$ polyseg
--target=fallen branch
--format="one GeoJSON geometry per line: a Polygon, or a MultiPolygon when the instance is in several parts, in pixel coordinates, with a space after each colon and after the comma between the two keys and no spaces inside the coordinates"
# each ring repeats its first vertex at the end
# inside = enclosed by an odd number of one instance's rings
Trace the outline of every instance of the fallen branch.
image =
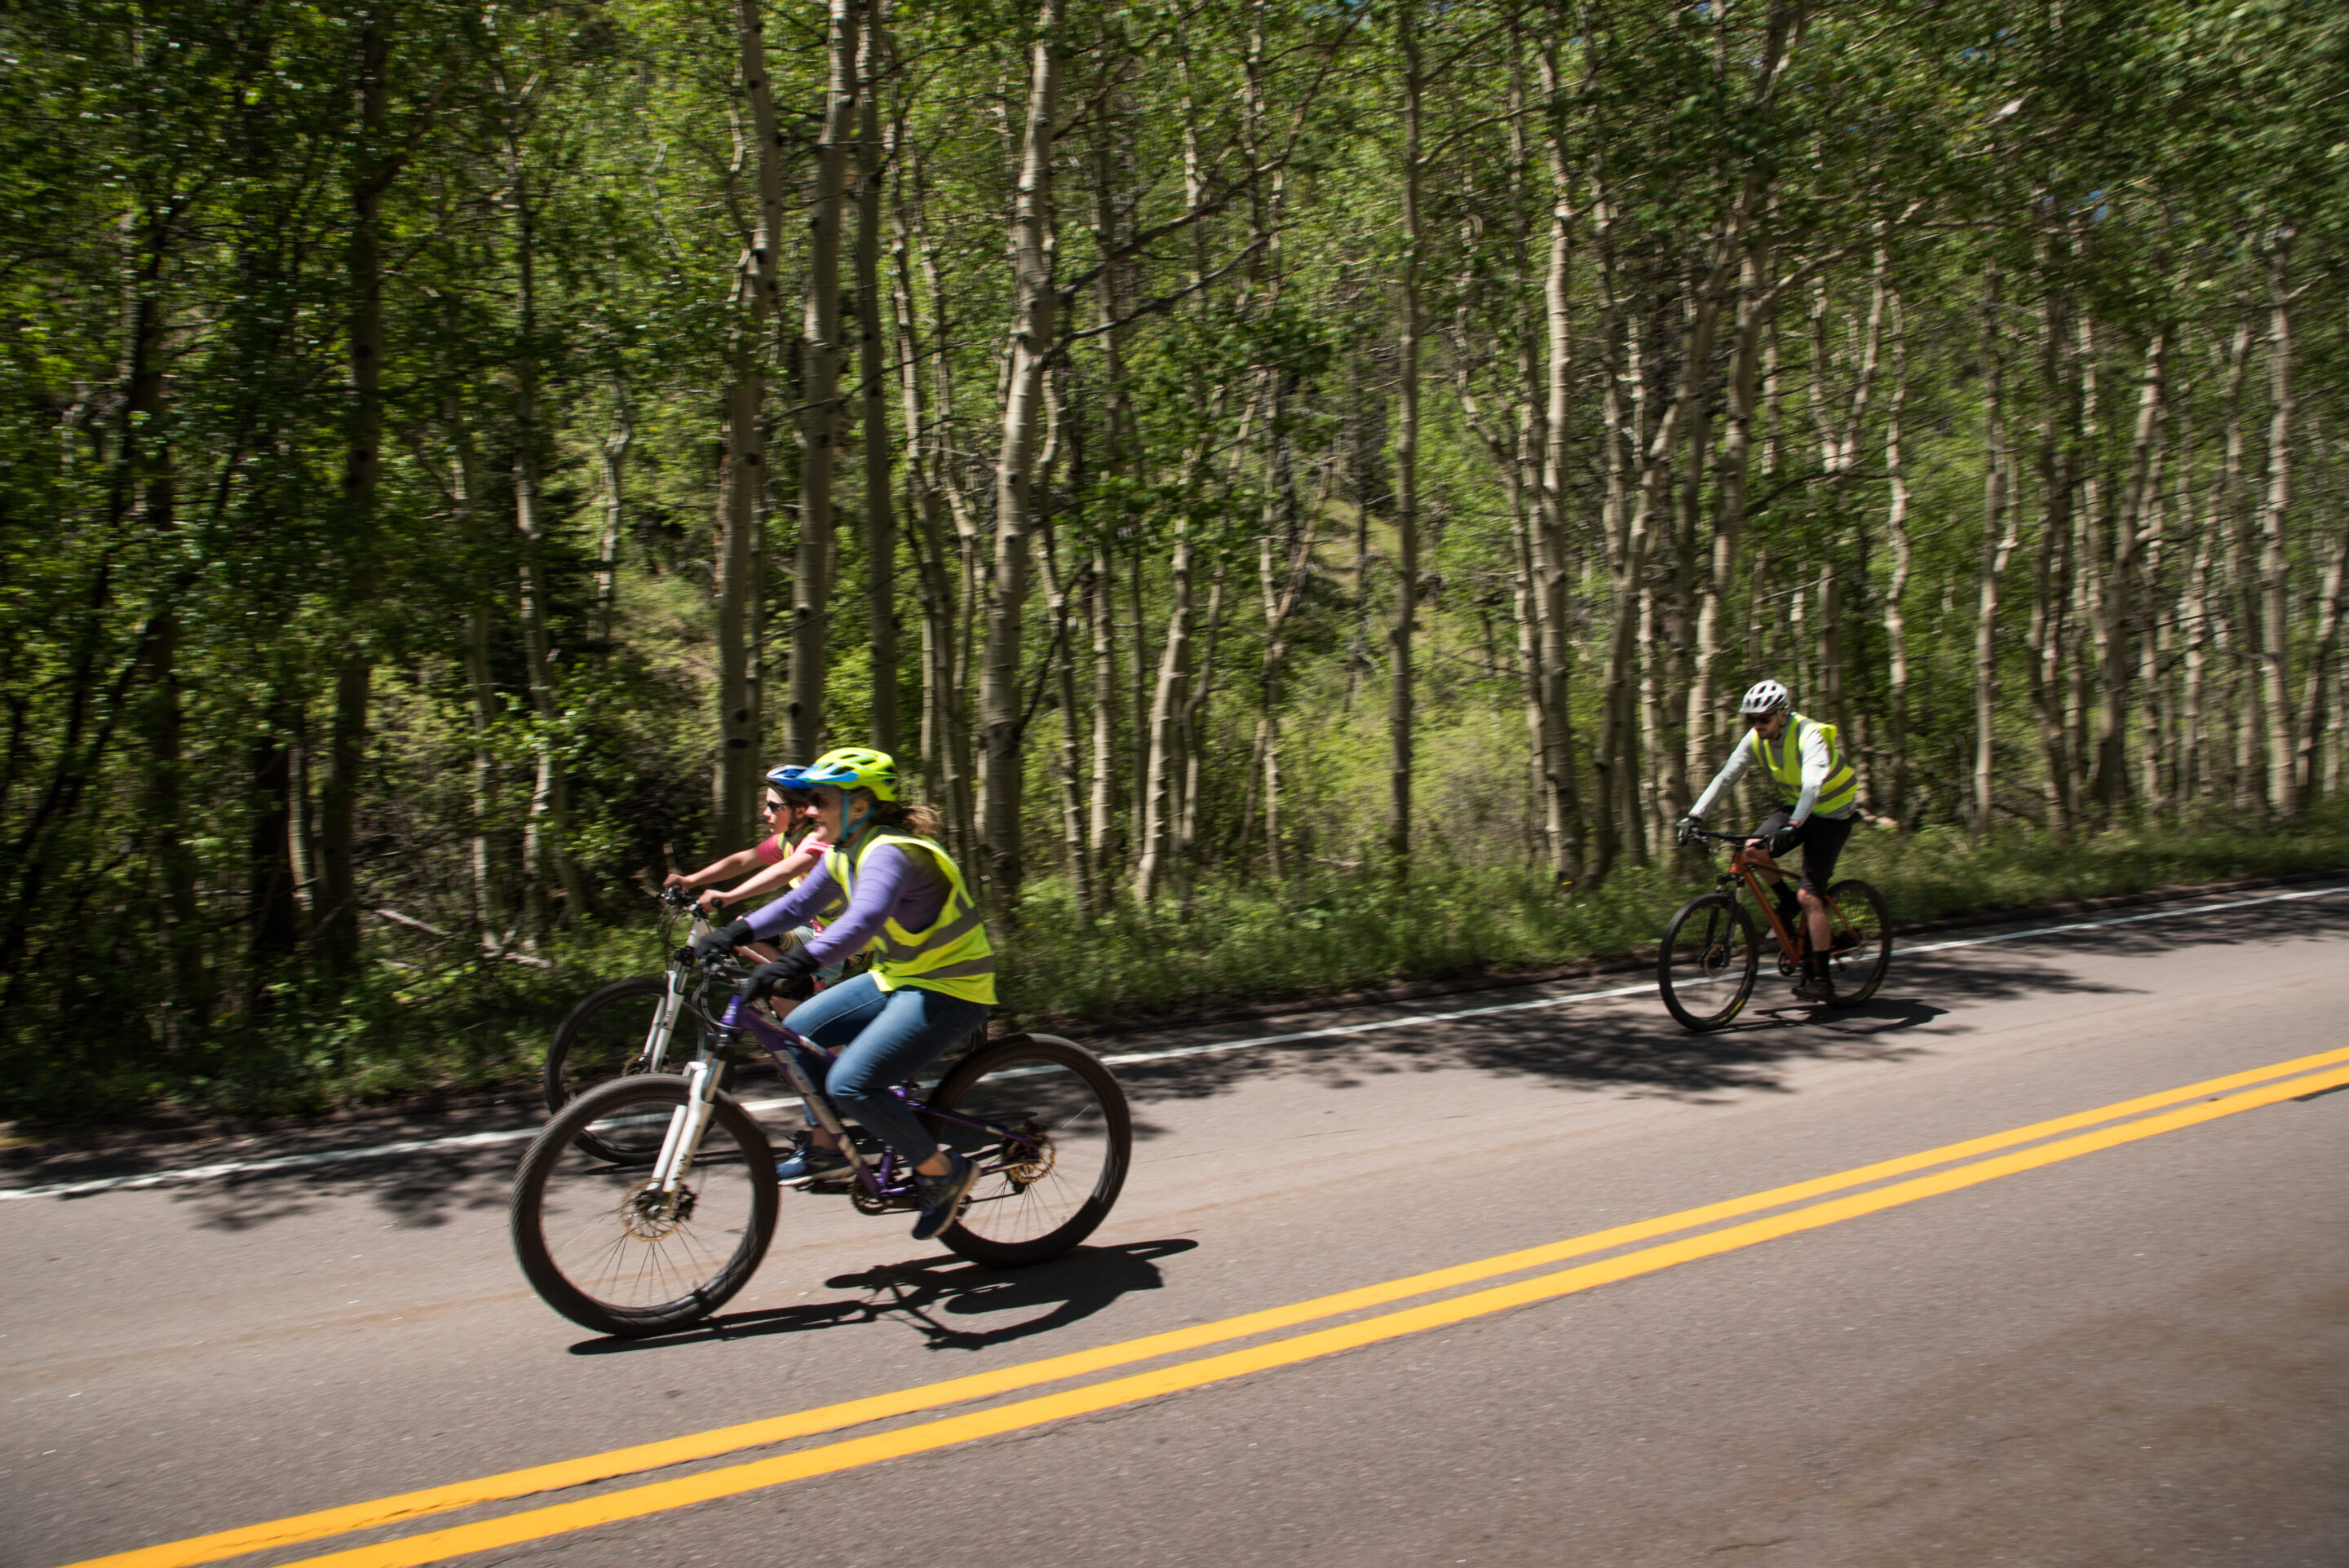
{"type": "MultiPolygon", "coordinates": [[[[389,909],[375,908],[370,912],[389,922],[416,930],[440,940],[450,942],[462,942],[460,938],[428,923],[389,909]]],[[[485,955],[543,969],[554,969],[554,962],[537,956],[494,948],[488,948],[485,955]]]]}

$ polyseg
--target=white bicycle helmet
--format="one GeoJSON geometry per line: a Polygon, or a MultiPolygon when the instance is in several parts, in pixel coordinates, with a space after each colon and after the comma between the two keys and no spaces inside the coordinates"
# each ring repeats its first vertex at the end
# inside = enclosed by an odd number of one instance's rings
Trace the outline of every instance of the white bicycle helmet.
{"type": "Polygon", "coordinates": [[[1791,696],[1787,688],[1777,681],[1766,678],[1753,686],[1744,696],[1740,707],[1740,715],[1748,717],[1767,715],[1780,709],[1791,707],[1791,696]]]}

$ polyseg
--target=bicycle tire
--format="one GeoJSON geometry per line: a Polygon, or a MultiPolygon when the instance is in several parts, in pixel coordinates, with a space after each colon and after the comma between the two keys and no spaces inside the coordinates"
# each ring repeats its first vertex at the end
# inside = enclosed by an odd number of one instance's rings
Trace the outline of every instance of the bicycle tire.
{"type": "Polygon", "coordinates": [[[1122,1087],[1096,1057],[1071,1042],[1050,1036],[1021,1036],[979,1049],[950,1070],[926,1102],[929,1109],[1037,1132],[1042,1137],[1046,1158],[1017,1166],[1003,1161],[1004,1142],[986,1143],[977,1132],[933,1115],[924,1124],[941,1145],[980,1159],[982,1169],[960,1217],[939,1238],[952,1252],[987,1267],[1018,1267],[1060,1256],[1081,1243],[1105,1220],[1122,1188],[1131,1160],[1132,1118],[1122,1087]]]}
{"type": "Polygon", "coordinates": [[[1830,952],[1829,965],[1834,979],[1833,1002],[1837,1006],[1857,1006],[1873,998],[1887,975],[1892,948],[1892,930],[1887,903],[1874,886],[1857,879],[1847,879],[1830,885],[1826,895],[1831,906],[1831,938],[1838,940],[1848,933],[1855,940],[1850,949],[1830,952]]]}
{"type": "Polygon", "coordinates": [[[774,1154],[760,1124],[732,1099],[720,1094],[688,1187],[694,1200],[681,1218],[650,1215],[629,1206],[647,1184],[651,1156],[630,1170],[581,1153],[581,1135],[596,1123],[642,1114],[666,1130],[669,1114],[686,1102],[688,1081],[672,1074],[629,1077],[589,1089],[567,1104],[533,1140],[517,1172],[510,1209],[510,1233],[524,1274],[547,1305],[579,1326],[616,1337],[640,1337],[682,1328],[719,1309],[748,1283],[770,1244],[778,1209],[774,1154]],[[704,1241],[703,1232],[720,1239],[714,1247],[704,1241]]]}
{"type": "MultiPolygon", "coordinates": [[[[666,975],[632,976],[603,986],[581,1000],[564,1018],[550,1041],[543,1067],[543,1090],[550,1116],[557,1113],[586,1089],[621,1077],[660,1070],[664,1063],[648,1057],[649,1033],[668,991],[666,975]]],[[[596,1157],[617,1162],[658,1151],[657,1136],[649,1149],[624,1140],[616,1143],[588,1133],[581,1146],[596,1157]]]]}
{"type": "MultiPolygon", "coordinates": [[[[543,1070],[543,1091],[552,1115],[585,1089],[620,1077],[675,1070],[669,1064],[677,1056],[677,1029],[694,1026],[684,1012],[671,1021],[671,1034],[657,1055],[648,1054],[649,1032],[669,984],[666,975],[632,976],[591,993],[567,1015],[552,1039],[543,1070]]],[[[587,1133],[581,1146],[600,1158],[618,1163],[657,1153],[657,1136],[647,1146],[625,1140],[610,1141],[587,1133]]],[[[740,1063],[728,1062],[719,1084],[722,1092],[732,1092],[740,1063]]]]}
{"type": "Polygon", "coordinates": [[[1688,1030],[1702,1033],[1723,1027],[1736,1017],[1751,996],[1758,978],[1760,954],[1751,918],[1732,896],[1717,891],[1692,898],[1671,917],[1658,954],[1658,988],[1668,1010],[1688,1030]]]}

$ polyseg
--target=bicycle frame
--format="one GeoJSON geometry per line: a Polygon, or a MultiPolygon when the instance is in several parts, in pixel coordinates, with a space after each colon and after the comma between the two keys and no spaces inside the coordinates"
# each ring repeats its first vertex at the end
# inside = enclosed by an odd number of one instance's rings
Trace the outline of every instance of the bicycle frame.
{"type": "MultiPolygon", "coordinates": [[[[789,1027],[759,1016],[736,995],[716,1023],[718,1046],[687,1067],[688,1103],[675,1109],[651,1181],[666,1193],[676,1194],[691,1166],[713,1113],[718,1083],[736,1041],[748,1033],[796,1089],[819,1127],[833,1137],[851,1166],[852,1179],[867,1200],[876,1205],[915,1193],[911,1169],[885,1144],[877,1161],[868,1163],[852,1140],[836,1109],[817,1084],[804,1057],[811,1055],[828,1062],[828,1053],[789,1027]]],[[[918,1115],[958,1125],[999,1141],[1006,1156],[994,1164],[981,1164],[982,1174],[1041,1158],[1041,1145],[1016,1130],[934,1108],[894,1086],[888,1091],[918,1115]]]]}
{"type": "MultiPolygon", "coordinates": [[[[1717,878],[1716,888],[1725,890],[1733,882],[1741,882],[1748,888],[1780,945],[1784,960],[1790,965],[1798,962],[1803,948],[1781,919],[1774,899],[1767,895],[1759,874],[1764,864],[1754,855],[1754,838],[1750,835],[1702,834],[1703,838],[1733,842],[1727,872],[1717,878]]],[[[1831,933],[1837,923],[1847,924],[1835,902],[1823,892],[1818,896],[1827,911],[1831,933]]],[[[1771,864],[1767,869],[1777,870],[1782,876],[1791,874],[1771,864]]]]}

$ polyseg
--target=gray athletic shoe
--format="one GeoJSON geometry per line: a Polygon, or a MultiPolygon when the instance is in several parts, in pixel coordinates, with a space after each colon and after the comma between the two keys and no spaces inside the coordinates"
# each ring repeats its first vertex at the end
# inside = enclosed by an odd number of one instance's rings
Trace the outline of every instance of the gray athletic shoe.
{"type": "Polygon", "coordinates": [[[923,1202],[920,1215],[911,1233],[913,1239],[926,1242],[934,1238],[956,1221],[979,1169],[975,1160],[948,1150],[949,1171],[936,1177],[916,1175],[923,1202]]]}

